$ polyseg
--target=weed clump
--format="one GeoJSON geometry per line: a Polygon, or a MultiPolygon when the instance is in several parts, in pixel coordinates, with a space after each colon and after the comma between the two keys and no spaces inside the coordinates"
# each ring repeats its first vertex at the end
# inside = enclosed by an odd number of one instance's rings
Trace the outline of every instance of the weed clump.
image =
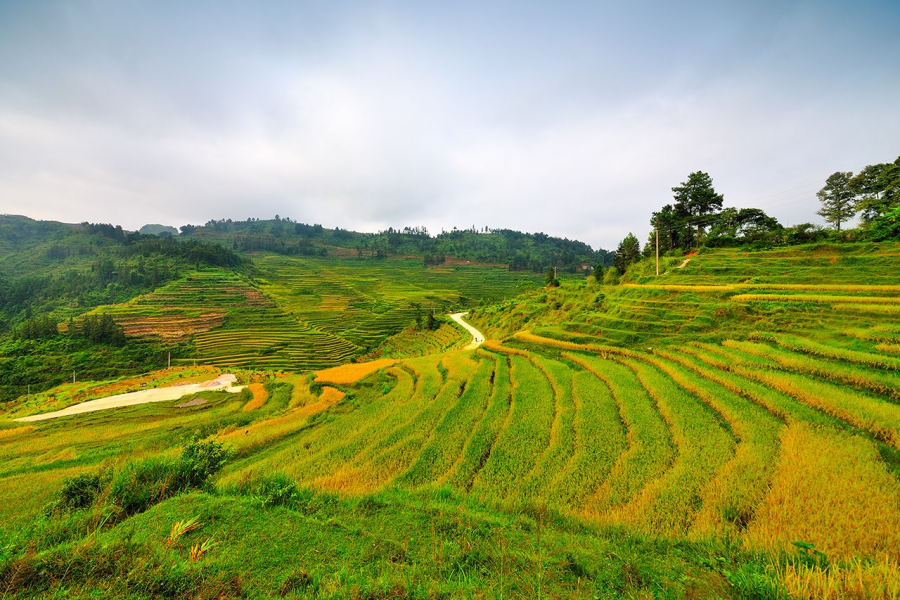
{"type": "Polygon", "coordinates": [[[93,504],[105,485],[107,479],[102,472],[97,474],[80,474],[65,480],[57,501],[57,506],[62,509],[73,510],[88,508],[93,504]]]}
{"type": "Polygon", "coordinates": [[[153,457],[129,463],[115,473],[81,474],[65,480],[54,507],[58,511],[70,511],[90,508],[100,503],[109,504],[122,518],[142,512],[165,499],[191,489],[202,489],[210,477],[219,472],[227,461],[230,451],[218,442],[193,439],[183,450],[179,458],[153,457]]]}

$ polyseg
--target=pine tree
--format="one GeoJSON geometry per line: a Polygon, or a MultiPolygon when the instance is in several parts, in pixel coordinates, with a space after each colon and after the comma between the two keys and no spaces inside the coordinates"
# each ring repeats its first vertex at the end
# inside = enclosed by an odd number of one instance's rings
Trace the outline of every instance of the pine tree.
{"type": "Polygon", "coordinates": [[[633,234],[629,233],[619,244],[613,260],[613,265],[620,273],[624,273],[630,265],[640,260],[640,249],[639,242],[633,234]]]}
{"type": "Polygon", "coordinates": [[[816,194],[822,204],[822,209],[816,213],[823,217],[827,223],[836,227],[837,231],[841,231],[841,223],[845,222],[852,218],[856,211],[853,191],[850,182],[853,176],[853,172],[834,172],[826,181],[826,185],[816,194]]]}

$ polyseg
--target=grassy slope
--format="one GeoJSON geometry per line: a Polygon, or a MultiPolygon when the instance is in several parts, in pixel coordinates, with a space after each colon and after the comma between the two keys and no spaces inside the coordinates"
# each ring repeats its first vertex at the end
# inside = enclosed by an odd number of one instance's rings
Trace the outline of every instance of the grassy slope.
{"type": "Polygon", "coordinates": [[[900,542],[900,357],[878,347],[900,341],[899,317],[881,309],[900,294],[900,285],[883,274],[897,265],[900,246],[886,244],[739,255],[727,250],[698,255],[686,268],[652,280],[636,268],[628,277],[638,285],[610,287],[572,283],[478,312],[476,319],[498,338],[478,352],[440,354],[401,362],[353,384],[334,384],[347,395],[335,404],[319,400],[303,376],[280,380],[295,385],[289,401],[267,402],[257,411],[243,412],[245,399],[212,394],[207,405],[175,410],[169,402],[23,427],[6,422],[0,434],[0,452],[6,456],[1,507],[7,544],[2,584],[44,567],[50,583],[32,582],[21,592],[104,589],[120,595],[162,593],[190,585],[211,595],[277,595],[289,580],[297,597],[398,597],[439,595],[503,597],[732,596],[776,597],[785,588],[800,594],[896,593],[900,542]],[[79,516],[34,518],[68,475],[113,467],[137,456],[171,452],[193,433],[214,434],[236,450],[215,491],[176,497],[110,528],[77,526],[79,516]],[[258,483],[280,471],[302,489],[276,507],[263,507],[273,495],[258,483]],[[202,528],[171,548],[163,542],[172,523],[200,514],[202,528]],[[219,542],[204,558],[191,562],[188,545],[212,537],[219,542]],[[796,549],[797,540],[815,545],[827,558],[796,549]],[[827,572],[813,565],[829,561],[827,572]]]}

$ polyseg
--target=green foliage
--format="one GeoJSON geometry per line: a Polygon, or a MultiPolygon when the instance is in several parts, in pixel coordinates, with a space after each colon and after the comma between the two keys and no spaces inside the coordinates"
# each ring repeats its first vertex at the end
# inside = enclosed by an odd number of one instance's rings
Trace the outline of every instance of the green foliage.
{"type": "Polygon", "coordinates": [[[716,213],[722,208],[723,196],[715,191],[711,178],[706,172],[698,171],[690,174],[687,181],[671,189],[675,200],[674,209],[667,212],[665,208],[658,218],[662,225],[664,221],[669,227],[675,227],[681,242],[686,246],[698,241],[706,224],[705,216],[716,213]],[[676,219],[680,226],[676,225],[676,219]]]}
{"type": "Polygon", "coordinates": [[[164,500],[190,489],[201,489],[211,477],[220,471],[226,463],[230,453],[220,442],[193,439],[183,449],[179,458],[173,458],[156,456],[130,462],[113,473],[83,474],[65,480],[55,505],[62,510],[75,510],[89,508],[100,497],[121,515],[131,515],[142,512],[164,500]]]}
{"type": "Polygon", "coordinates": [[[190,487],[199,488],[212,476],[220,471],[227,462],[230,452],[222,443],[212,440],[206,442],[195,439],[185,446],[181,454],[179,468],[179,480],[183,487],[190,487]]]}
{"type": "Polygon", "coordinates": [[[43,316],[27,320],[17,329],[15,336],[19,338],[33,340],[56,336],[59,335],[58,324],[53,318],[48,315],[43,316]]]}
{"type": "Polygon", "coordinates": [[[868,225],[878,218],[900,207],[900,157],[893,163],[884,163],[867,166],[849,181],[849,186],[855,197],[855,210],[861,214],[863,223],[868,225]]]}
{"type": "Polygon", "coordinates": [[[549,287],[559,287],[560,283],[556,275],[556,268],[552,267],[548,267],[545,273],[545,285],[549,287]]]}
{"type": "Polygon", "coordinates": [[[850,184],[853,172],[836,172],[827,178],[825,186],[817,192],[817,196],[822,204],[822,208],[816,213],[824,218],[826,222],[834,226],[839,232],[842,224],[852,218],[856,211],[854,203],[854,194],[850,184]]]}
{"type": "Polygon", "coordinates": [[[75,510],[87,508],[93,504],[107,482],[105,477],[101,474],[80,474],[65,480],[59,494],[57,506],[65,510],[75,510]]]}
{"type": "Polygon", "coordinates": [[[900,206],[887,210],[882,214],[871,219],[868,228],[868,233],[871,238],[876,241],[886,241],[891,240],[896,241],[900,241],[900,206]]]}
{"type": "Polygon", "coordinates": [[[475,262],[507,265],[510,270],[540,273],[549,265],[558,265],[568,273],[578,272],[582,264],[609,263],[613,254],[602,249],[595,250],[582,242],[555,237],[540,233],[529,234],[507,229],[455,229],[432,236],[425,227],[388,228],[376,234],[353,232],[337,228],[333,230],[280,218],[271,220],[250,219],[246,221],[213,220],[200,227],[190,225],[181,228],[184,235],[202,233],[204,240],[214,239],[224,246],[244,251],[267,251],[289,256],[327,256],[327,247],[353,250],[359,258],[367,259],[416,255],[425,266],[444,264],[448,257],[475,262]]]}
{"type": "Polygon", "coordinates": [[[58,335],[37,340],[31,340],[0,337],[0,402],[5,402],[25,394],[29,385],[32,393],[43,391],[65,382],[71,382],[74,371],[78,380],[105,379],[126,375],[134,375],[165,366],[167,356],[165,348],[160,345],[146,342],[130,343],[120,347],[95,343],[82,336],[58,335]]]}
{"type": "Polygon", "coordinates": [[[624,273],[630,265],[640,260],[641,256],[639,243],[636,237],[630,232],[619,244],[613,260],[613,265],[620,273],[624,273]]]}
{"type": "Polygon", "coordinates": [[[14,324],[29,319],[35,314],[54,313],[58,319],[77,315],[98,305],[124,301],[178,277],[185,270],[203,265],[231,269],[246,269],[251,264],[228,248],[198,240],[182,241],[123,231],[120,227],[98,224],[69,225],[60,223],[35,221],[24,217],[0,215],[0,320],[5,319],[14,324]]]}
{"type": "Polygon", "coordinates": [[[83,318],[80,324],[79,333],[92,342],[102,344],[108,344],[114,346],[121,346],[125,344],[126,340],[123,328],[115,322],[111,315],[107,314],[101,315],[88,315],[83,318]]]}
{"type": "Polygon", "coordinates": [[[130,515],[141,512],[166,498],[177,494],[185,488],[184,481],[179,477],[180,463],[176,458],[153,457],[130,463],[113,475],[107,500],[117,509],[126,515],[130,515]]]}

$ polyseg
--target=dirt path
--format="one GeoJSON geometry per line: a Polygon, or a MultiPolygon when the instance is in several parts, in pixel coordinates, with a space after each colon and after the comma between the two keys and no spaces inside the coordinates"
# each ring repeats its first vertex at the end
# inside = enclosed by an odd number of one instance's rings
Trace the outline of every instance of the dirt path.
{"type": "Polygon", "coordinates": [[[462,350],[467,350],[474,349],[480,346],[485,340],[484,334],[463,320],[463,317],[469,313],[467,311],[462,313],[454,313],[449,315],[454,321],[460,325],[470,333],[473,335],[473,340],[462,350]]]}
{"type": "Polygon", "coordinates": [[[210,391],[223,390],[234,393],[241,391],[244,387],[231,385],[236,381],[236,376],[229,374],[224,374],[215,379],[197,384],[185,384],[151,389],[115,395],[83,402],[58,411],[14,419],[21,422],[38,421],[120,407],[132,406],[146,403],[176,400],[184,396],[202,391],[210,391]]]}
{"type": "Polygon", "coordinates": [[[679,266],[675,267],[678,269],[681,269],[687,266],[691,259],[690,258],[686,258],[679,266]]]}

